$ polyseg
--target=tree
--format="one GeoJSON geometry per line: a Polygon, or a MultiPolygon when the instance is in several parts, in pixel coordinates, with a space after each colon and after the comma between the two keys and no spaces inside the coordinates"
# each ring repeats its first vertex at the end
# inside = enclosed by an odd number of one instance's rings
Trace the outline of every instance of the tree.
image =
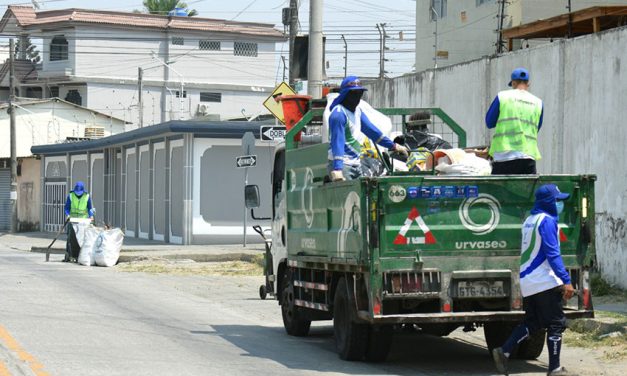
{"type": "Polygon", "coordinates": [[[154,14],[167,15],[168,13],[176,8],[183,8],[188,12],[188,16],[195,16],[199,13],[194,9],[189,10],[185,2],[177,0],[143,0],[143,4],[145,8],[149,13],[154,14]]]}
{"type": "MultiPolygon", "coordinates": [[[[24,48],[26,59],[31,61],[31,62],[36,64],[40,62],[41,58],[38,51],[36,46],[32,43],[29,37],[23,38],[24,44],[24,48]]],[[[22,38],[17,40],[15,51],[15,59],[19,58],[22,47],[22,38]]]]}

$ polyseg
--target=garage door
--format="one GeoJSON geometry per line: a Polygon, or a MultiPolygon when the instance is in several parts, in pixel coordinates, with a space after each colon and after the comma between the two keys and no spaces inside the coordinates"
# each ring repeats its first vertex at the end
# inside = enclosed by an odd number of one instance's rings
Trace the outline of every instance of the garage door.
{"type": "Polygon", "coordinates": [[[0,169],[0,231],[6,231],[10,229],[10,169],[0,169]]]}

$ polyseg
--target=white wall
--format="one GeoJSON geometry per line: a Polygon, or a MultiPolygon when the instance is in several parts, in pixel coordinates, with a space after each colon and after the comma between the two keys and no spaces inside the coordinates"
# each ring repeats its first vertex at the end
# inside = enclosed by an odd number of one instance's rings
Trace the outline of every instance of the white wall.
{"type": "Polygon", "coordinates": [[[468,145],[480,145],[489,143],[490,135],[485,126],[484,117],[490,103],[499,90],[505,89],[512,69],[521,66],[529,68],[531,76],[531,91],[545,101],[544,123],[539,135],[539,146],[543,157],[538,163],[539,172],[546,174],[596,174],[597,260],[602,271],[609,280],[627,288],[627,207],[627,173],[624,164],[627,159],[627,150],[624,146],[627,135],[624,119],[627,94],[627,49],[616,47],[627,45],[627,28],[623,28],[509,53],[497,59],[482,59],[441,69],[369,84],[368,100],[376,107],[441,107],[467,131],[468,145]]]}
{"type": "MultiPolygon", "coordinates": [[[[269,96],[269,92],[225,90],[221,88],[211,88],[208,84],[207,88],[184,87],[188,97],[183,99],[183,119],[190,119],[197,116],[199,105],[205,105],[207,109],[206,114],[219,114],[221,120],[242,117],[242,108],[248,116],[256,115],[260,113],[268,113],[262,103],[269,96]],[[200,102],[200,92],[222,93],[221,103],[209,102],[200,102]]],[[[104,84],[99,83],[95,84],[90,84],[86,87],[87,93],[87,101],[83,103],[87,107],[132,123],[127,128],[132,129],[138,126],[139,115],[138,110],[138,92],[135,82],[124,85],[104,84]]],[[[144,86],[143,95],[144,126],[161,123],[161,104],[162,86],[144,86]]],[[[181,104],[180,99],[176,97],[176,91],[180,91],[179,86],[175,84],[167,86],[172,92],[166,90],[166,120],[179,120],[181,113],[181,104]]]]}
{"type": "MultiPolygon", "coordinates": [[[[124,79],[137,79],[138,67],[144,68],[144,80],[163,80],[165,67],[152,58],[153,51],[161,60],[171,61],[172,69],[179,72],[187,82],[237,85],[273,87],[276,72],[275,43],[252,36],[239,36],[209,33],[199,33],[176,31],[167,34],[161,31],[132,31],[120,29],[85,27],[78,27],[76,32],[80,39],[76,41],[76,65],[75,74],[80,77],[92,77],[124,79]],[[258,43],[258,57],[233,56],[233,44],[235,40],[258,43]],[[199,50],[199,39],[221,41],[221,51],[199,50]],[[172,45],[171,37],[183,37],[184,45],[172,45]],[[166,52],[169,48],[169,58],[166,52]]],[[[179,75],[170,70],[170,80],[174,83],[180,81],[179,75]]]]}
{"type": "MultiPolygon", "coordinates": [[[[85,127],[95,126],[104,127],[105,136],[122,132],[125,128],[123,122],[100,115],[94,115],[91,111],[81,110],[66,104],[49,102],[33,105],[29,105],[16,109],[16,121],[17,139],[16,150],[18,158],[32,155],[30,151],[31,146],[55,143],[64,140],[68,137],[84,137],[85,127]]],[[[10,150],[9,139],[10,130],[9,117],[6,111],[0,111],[0,158],[8,158],[10,150]]]]}
{"type": "MultiPolygon", "coordinates": [[[[448,51],[449,55],[448,59],[438,59],[438,67],[456,64],[488,55],[493,55],[496,51],[498,20],[498,13],[499,1],[491,0],[479,6],[476,0],[447,0],[447,16],[438,20],[438,51],[448,51]],[[461,15],[465,11],[465,20],[461,15]]],[[[523,1],[510,1],[505,8],[504,29],[567,13],[567,1],[525,0],[523,1]]],[[[434,64],[434,36],[435,26],[430,17],[431,0],[416,1],[416,71],[420,71],[433,68],[434,64]]],[[[593,0],[572,0],[572,10],[575,11],[593,6],[618,4],[627,5],[627,0],[609,0],[600,2],[593,0]]],[[[547,41],[529,41],[530,47],[547,41]]],[[[520,48],[521,42],[515,40],[515,48],[520,48]]]]}

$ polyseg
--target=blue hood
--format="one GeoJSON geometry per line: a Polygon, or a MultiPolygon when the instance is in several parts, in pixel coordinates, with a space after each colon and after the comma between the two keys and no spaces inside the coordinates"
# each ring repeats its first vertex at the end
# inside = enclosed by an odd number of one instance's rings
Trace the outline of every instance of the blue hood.
{"type": "Polygon", "coordinates": [[[339,95],[335,99],[330,106],[330,110],[333,110],[333,108],[342,103],[348,94],[352,90],[362,90],[367,91],[367,89],[362,86],[360,81],[357,76],[347,76],[341,83],[339,95]]]}
{"type": "Polygon", "coordinates": [[[543,212],[550,215],[554,217],[558,216],[555,197],[547,197],[540,199],[536,199],[533,209],[531,210],[531,214],[537,214],[543,212]]]}

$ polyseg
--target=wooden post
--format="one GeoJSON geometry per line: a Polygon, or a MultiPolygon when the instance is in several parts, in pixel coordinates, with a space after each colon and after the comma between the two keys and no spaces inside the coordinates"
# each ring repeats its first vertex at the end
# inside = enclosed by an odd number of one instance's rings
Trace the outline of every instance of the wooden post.
{"type": "Polygon", "coordinates": [[[601,27],[599,18],[597,17],[596,17],[592,19],[593,23],[593,32],[596,33],[601,31],[601,27]]]}
{"type": "Polygon", "coordinates": [[[512,51],[513,49],[513,40],[512,38],[508,38],[508,51],[512,51]]]}

